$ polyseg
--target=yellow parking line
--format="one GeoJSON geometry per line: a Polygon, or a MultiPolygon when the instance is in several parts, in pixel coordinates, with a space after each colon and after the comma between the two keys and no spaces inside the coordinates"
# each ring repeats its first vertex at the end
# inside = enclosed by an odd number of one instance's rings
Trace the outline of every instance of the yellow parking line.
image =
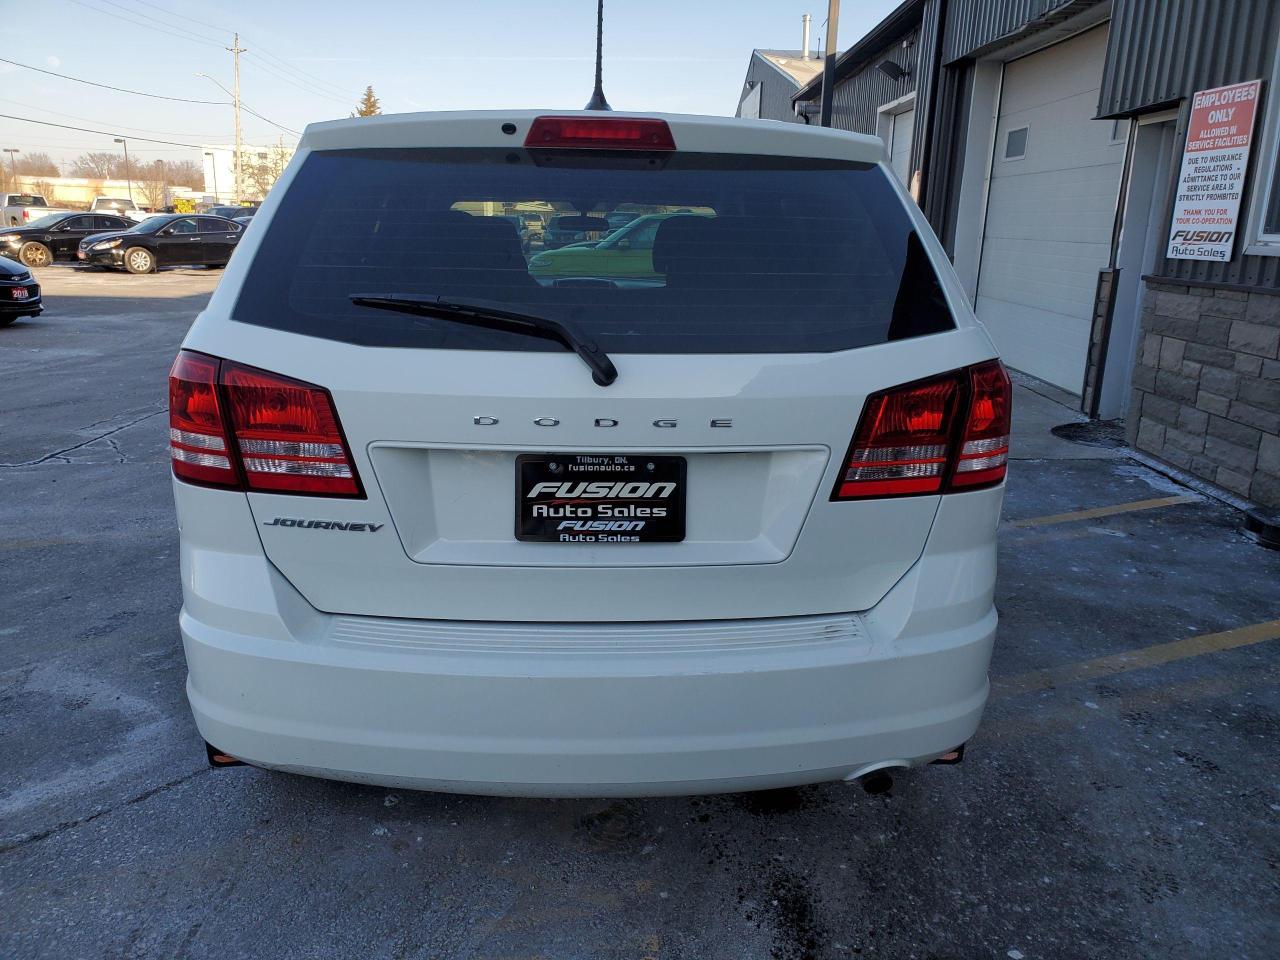
{"type": "Polygon", "coordinates": [[[1159,508],[1184,503],[1198,501],[1198,497],[1187,495],[1174,496],[1136,501],[1010,522],[1006,526],[1018,528],[1039,526],[1090,519],[1118,514],[1159,508]]]}
{"type": "Polygon", "coordinates": [[[1065,684],[1104,677],[1163,664],[1200,655],[1248,646],[1280,638],[1280,619],[1212,634],[1201,635],[1085,661],[1063,665],[992,680],[992,695],[1001,697],[1052,689],[1065,684]]]}

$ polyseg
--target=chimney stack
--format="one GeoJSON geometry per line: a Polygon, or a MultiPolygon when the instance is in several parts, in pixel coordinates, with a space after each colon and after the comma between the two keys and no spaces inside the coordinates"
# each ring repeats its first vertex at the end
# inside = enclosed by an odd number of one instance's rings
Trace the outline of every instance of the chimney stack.
{"type": "Polygon", "coordinates": [[[811,18],[810,14],[806,13],[802,17],[803,28],[802,51],[802,59],[808,60],[810,57],[810,30],[811,18]]]}

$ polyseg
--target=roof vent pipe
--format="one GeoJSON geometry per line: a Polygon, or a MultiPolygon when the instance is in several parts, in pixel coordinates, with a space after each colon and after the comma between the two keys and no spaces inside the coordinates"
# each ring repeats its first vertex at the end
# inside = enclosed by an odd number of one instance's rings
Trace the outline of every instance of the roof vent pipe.
{"type": "Polygon", "coordinates": [[[811,18],[810,14],[806,13],[802,15],[803,32],[802,33],[802,59],[806,60],[810,59],[810,32],[811,18]]]}

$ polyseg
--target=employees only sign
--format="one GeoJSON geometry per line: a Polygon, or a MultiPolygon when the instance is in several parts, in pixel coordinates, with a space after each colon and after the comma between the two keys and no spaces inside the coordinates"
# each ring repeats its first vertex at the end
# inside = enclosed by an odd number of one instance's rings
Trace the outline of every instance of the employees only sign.
{"type": "Polygon", "coordinates": [[[1237,231],[1240,205],[1253,137],[1261,81],[1256,80],[1198,92],[1194,95],[1183,159],[1174,202],[1167,254],[1167,258],[1227,261],[1232,257],[1237,231]]]}

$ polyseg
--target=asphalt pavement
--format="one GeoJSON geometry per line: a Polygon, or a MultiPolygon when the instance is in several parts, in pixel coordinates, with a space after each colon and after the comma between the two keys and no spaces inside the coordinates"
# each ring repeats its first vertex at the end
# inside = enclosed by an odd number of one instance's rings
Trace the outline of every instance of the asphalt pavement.
{"type": "Polygon", "coordinates": [[[1000,621],[989,711],[962,764],[900,774],[889,793],[873,796],[850,784],[691,799],[544,801],[435,795],[327,782],[242,767],[211,772],[184,700],[175,530],[166,453],[165,374],[184,333],[221,273],[183,269],[142,277],[80,272],[61,265],[42,272],[48,311],[0,332],[0,958],[363,958],[665,958],[711,960],[842,958],[1229,958],[1271,960],[1280,952],[1280,556],[1247,540],[1235,511],[1128,459],[1122,448],[1060,440],[1050,428],[1079,420],[1051,389],[1022,380],[1001,550],[1000,621]]]}

